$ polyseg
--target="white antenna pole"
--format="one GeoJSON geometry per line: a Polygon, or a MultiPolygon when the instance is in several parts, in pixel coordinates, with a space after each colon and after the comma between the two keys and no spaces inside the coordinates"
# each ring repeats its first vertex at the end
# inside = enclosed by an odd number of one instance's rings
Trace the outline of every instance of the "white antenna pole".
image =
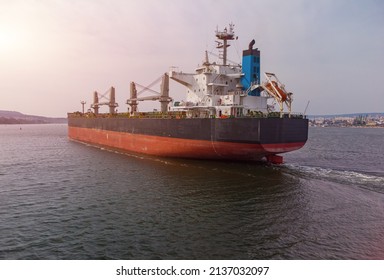
{"type": "Polygon", "coordinates": [[[304,111],[304,115],[306,115],[306,112],[310,102],[310,100],[308,100],[307,104],[304,111]]]}

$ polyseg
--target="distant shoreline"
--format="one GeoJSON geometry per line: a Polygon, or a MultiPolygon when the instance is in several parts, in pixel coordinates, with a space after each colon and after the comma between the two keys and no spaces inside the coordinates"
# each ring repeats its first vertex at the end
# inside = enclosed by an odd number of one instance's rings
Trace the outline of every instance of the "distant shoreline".
{"type": "Polygon", "coordinates": [[[36,122],[18,121],[20,120],[13,121],[15,120],[7,121],[3,121],[0,117],[0,125],[25,125],[42,124],[67,124],[67,120],[65,119],[62,121],[42,122],[36,122]]]}
{"type": "Polygon", "coordinates": [[[312,126],[314,125],[308,127],[317,128],[362,128],[366,129],[368,128],[379,129],[383,129],[384,127],[384,126],[312,126]]]}
{"type": "Polygon", "coordinates": [[[40,124],[61,123],[65,123],[67,122],[67,118],[57,118],[38,116],[30,115],[26,115],[19,112],[14,111],[10,111],[0,110],[0,124],[40,124]]]}

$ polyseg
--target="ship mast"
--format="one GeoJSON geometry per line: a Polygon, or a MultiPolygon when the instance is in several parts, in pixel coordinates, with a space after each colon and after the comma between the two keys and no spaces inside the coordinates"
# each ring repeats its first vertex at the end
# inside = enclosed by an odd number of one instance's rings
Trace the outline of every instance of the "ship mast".
{"type": "Polygon", "coordinates": [[[223,65],[227,65],[227,49],[230,45],[228,44],[228,40],[234,40],[235,38],[234,29],[234,25],[235,24],[231,23],[229,25],[229,30],[226,28],[224,28],[224,31],[219,31],[217,27],[216,34],[216,36],[218,39],[223,41],[224,42],[218,41],[216,41],[218,50],[219,49],[222,49],[222,52],[220,54],[220,58],[224,59],[223,60],[223,65]]]}

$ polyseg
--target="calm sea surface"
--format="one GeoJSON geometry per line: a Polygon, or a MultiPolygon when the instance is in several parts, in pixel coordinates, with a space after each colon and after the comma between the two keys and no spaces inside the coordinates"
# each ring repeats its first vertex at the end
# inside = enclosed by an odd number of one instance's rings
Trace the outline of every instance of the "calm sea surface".
{"type": "Polygon", "coordinates": [[[67,125],[0,125],[0,259],[384,259],[384,129],[334,128],[310,128],[309,140],[303,149],[285,155],[285,165],[269,166],[257,164],[166,159],[117,153],[67,140],[67,125]]]}

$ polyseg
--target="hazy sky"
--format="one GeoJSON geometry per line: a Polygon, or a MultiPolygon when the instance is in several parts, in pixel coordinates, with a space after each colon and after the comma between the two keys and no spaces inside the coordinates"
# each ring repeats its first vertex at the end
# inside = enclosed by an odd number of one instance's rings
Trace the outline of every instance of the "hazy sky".
{"type": "MultiPolygon", "coordinates": [[[[252,39],[256,40],[255,46],[261,50],[262,71],[275,72],[294,96],[293,111],[303,112],[309,100],[308,114],[350,113],[357,112],[384,112],[384,0],[321,0],[317,1],[307,0],[192,0],[27,0],[0,0],[0,109],[19,111],[28,114],[63,117],[69,112],[81,110],[80,100],[87,100],[87,109],[92,101],[92,91],[104,92],[111,86],[115,86],[119,113],[127,110],[125,102],[129,95],[129,83],[133,81],[146,86],[174,66],[185,72],[193,72],[203,59],[205,50],[215,51],[214,34],[216,27],[223,28],[233,21],[238,38],[229,49],[229,59],[240,63],[242,50],[247,48],[252,39]]],[[[184,89],[177,86],[171,80],[171,96],[181,99],[184,95],[184,89]]]]}

